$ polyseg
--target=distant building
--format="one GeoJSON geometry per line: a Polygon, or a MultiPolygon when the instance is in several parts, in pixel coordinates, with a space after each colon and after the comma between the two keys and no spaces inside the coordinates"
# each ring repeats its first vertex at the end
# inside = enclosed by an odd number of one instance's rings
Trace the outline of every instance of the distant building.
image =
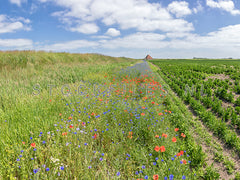
{"type": "Polygon", "coordinates": [[[148,54],[145,58],[145,60],[152,60],[153,58],[149,55],[148,54]]]}

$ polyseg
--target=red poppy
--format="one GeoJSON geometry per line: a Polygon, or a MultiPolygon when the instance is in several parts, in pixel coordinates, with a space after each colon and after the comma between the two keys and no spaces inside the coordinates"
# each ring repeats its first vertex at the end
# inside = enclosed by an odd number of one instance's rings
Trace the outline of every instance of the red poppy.
{"type": "Polygon", "coordinates": [[[25,145],[25,142],[23,142],[21,143],[25,145]]]}
{"type": "Polygon", "coordinates": [[[153,149],[157,152],[161,149],[159,146],[157,146],[153,149]]]}
{"type": "Polygon", "coordinates": [[[95,132],[94,137],[95,140],[97,138],[97,134],[95,132]]]}
{"type": "Polygon", "coordinates": [[[182,163],[187,164],[187,161],[186,160],[182,160],[182,163]]]}
{"type": "Polygon", "coordinates": [[[159,135],[155,135],[156,138],[159,138],[159,135]]]}
{"type": "Polygon", "coordinates": [[[71,115],[68,119],[70,119],[68,120],[72,119],[71,115]]]}
{"type": "Polygon", "coordinates": [[[60,114],[59,112],[59,116],[62,116],[61,112],[60,114]]]}
{"type": "Polygon", "coordinates": [[[161,152],[165,152],[165,147],[163,146],[160,147],[161,152]]]}
{"type": "Polygon", "coordinates": [[[167,138],[167,134],[164,134],[163,132],[162,137],[163,137],[167,138]]]}
{"type": "Polygon", "coordinates": [[[183,133],[181,133],[181,136],[184,138],[187,136],[183,133]]]}
{"type": "Polygon", "coordinates": [[[141,113],[141,116],[144,116],[145,114],[146,113],[141,113]]]}
{"type": "Polygon", "coordinates": [[[74,126],[70,125],[69,128],[74,128],[74,126]]]}
{"type": "Polygon", "coordinates": [[[50,102],[52,102],[51,98],[49,101],[50,102]]]}
{"type": "Polygon", "coordinates": [[[63,132],[62,135],[63,136],[67,135],[67,132],[63,132]]]}
{"type": "Polygon", "coordinates": [[[172,142],[176,142],[177,140],[174,136],[172,139],[172,142]]]}
{"type": "Polygon", "coordinates": [[[175,128],[175,132],[177,132],[179,129],[180,128],[175,128]]]}
{"type": "Polygon", "coordinates": [[[158,180],[159,177],[157,173],[156,175],[153,175],[153,180],[158,180]]]}
{"type": "Polygon", "coordinates": [[[34,149],[36,146],[36,144],[35,143],[31,143],[31,145],[34,149]]]}
{"type": "Polygon", "coordinates": [[[158,115],[163,115],[163,113],[158,113],[158,115]]]}

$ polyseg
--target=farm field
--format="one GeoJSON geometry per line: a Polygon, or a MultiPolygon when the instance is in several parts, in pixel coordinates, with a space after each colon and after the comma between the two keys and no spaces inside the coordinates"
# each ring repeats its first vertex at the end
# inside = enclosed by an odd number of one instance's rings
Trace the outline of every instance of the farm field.
{"type": "Polygon", "coordinates": [[[76,54],[35,52],[28,51],[24,52],[0,52],[0,59],[0,165],[0,179],[155,179],[240,179],[239,168],[239,157],[240,152],[239,129],[240,125],[239,114],[239,61],[181,60],[153,60],[149,62],[126,58],[116,58],[95,54],[76,54]],[[192,89],[192,84],[197,90],[192,89]]]}
{"type": "Polygon", "coordinates": [[[218,169],[222,179],[234,179],[233,173],[238,175],[234,178],[239,180],[239,174],[240,136],[240,90],[239,92],[240,86],[240,65],[239,60],[213,60],[205,59],[203,60],[152,60],[151,62],[156,66],[157,70],[156,70],[164,80],[187,107],[189,112],[193,114],[195,121],[192,125],[195,130],[195,136],[202,136],[202,141],[198,143],[202,144],[204,152],[207,153],[208,159],[208,164],[212,164],[218,169]],[[198,127],[202,127],[203,131],[199,131],[198,127]],[[227,174],[223,172],[227,170],[227,174]]]}

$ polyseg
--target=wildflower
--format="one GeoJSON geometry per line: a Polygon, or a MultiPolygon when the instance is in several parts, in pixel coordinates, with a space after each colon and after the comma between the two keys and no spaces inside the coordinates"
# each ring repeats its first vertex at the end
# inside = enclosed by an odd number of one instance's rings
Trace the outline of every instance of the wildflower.
{"type": "Polygon", "coordinates": [[[180,128],[175,128],[175,132],[177,132],[179,129],[180,128]]]}
{"type": "Polygon", "coordinates": [[[31,143],[31,145],[34,149],[36,146],[36,144],[35,143],[31,143]]]}
{"type": "Polygon", "coordinates": [[[95,140],[97,137],[96,132],[93,137],[95,140]]]}
{"type": "Polygon", "coordinates": [[[144,178],[144,179],[148,179],[148,178],[147,174],[144,178]]]}
{"type": "Polygon", "coordinates": [[[153,175],[153,180],[158,180],[159,177],[157,173],[156,175],[153,175]]]}
{"type": "Polygon", "coordinates": [[[184,138],[187,136],[183,133],[181,133],[181,136],[184,138]]]}
{"type": "Polygon", "coordinates": [[[21,143],[25,145],[25,142],[23,142],[21,143]]]}
{"type": "Polygon", "coordinates": [[[117,172],[117,176],[120,176],[120,172],[117,172]]]}
{"type": "Polygon", "coordinates": [[[69,128],[74,128],[74,126],[70,125],[69,128]]]}
{"type": "Polygon", "coordinates": [[[159,135],[155,135],[155,138],[159,138],[159,135]]]}
{"type": "Polygon", "coordinates": [[[186,160],[182,160],[182,163],[187,164],[187,161],[186,160]]]}
{"type": "Polygon", "coordinates": [[[36,174],[38,171],[38,169],[34,169],[33,172],[36,174]]]}
{"type": "Polygon", "coordinates": [[[167,134],[164,134],[163,132],[162,137],[163,137],[167,138],[167,134]]]}
{"type": "Polygon", "coordinates": [[[64,170],[64,166],[61,166],[60,169],[63,170],[64,170]]]}
{"type": "Polygon", "coordinates": [[[176,142],[177,140],[174,136],[172,139],[172,142],[176,142]]]}
{"type": "Polygon", "coordinates": [[[145,114],[146,113],[141,113],[141,116],[144,116],[145,114]]]}
{"type": "Polygon", "coordinates": [[[182,178],[184,180],[186,179],[186,176],[183,175],[182,178]]]}
{"type": "Polygon", "coordinates": [[[62,135],[62,136],[66,136],[67,134],[67,132],[63,132],[62,135]]]}
{"type": "Polygon", "coordinates": [[[153,149],[157,152],[161,149],[159,148],[161,147],[157,146],[153,149]]]}
{"type": "Polygon", "coordinates": [[[46,171],[49,171],[51,169],[47,168],[46,167],[46,171]]]}
{"type": "Polygon", "coordinates": [[[165,152],[165,147],[163,146],[160,147],[161,152],[165,152]]]}

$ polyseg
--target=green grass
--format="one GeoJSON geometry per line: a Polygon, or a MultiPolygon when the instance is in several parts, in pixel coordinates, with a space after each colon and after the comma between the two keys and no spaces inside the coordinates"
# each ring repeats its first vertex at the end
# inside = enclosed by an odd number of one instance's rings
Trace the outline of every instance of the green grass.
{"type": "MultiPolygon", "coordinates": [[[[119,74],[120,70],[133,65],[139,61],[123,58],[116,58],[93,54],[77,54],[34,52],[6,52],[0,54],[0,99],[0,133],[0,179],[7,179],[130,179],[145,178],[152,179],[154,175],[158,174],[160,180],[172,176],[176,179],[198,179],[202,176],[201,169],[204,163],[204,155],[200,146],[196,144],[189,133],[190,125],[185,122],[185,114],[168,96],[164,97],[164,91],[155,73],[148,72],[148,76],[141,76],[140,72],[134,71],[130,73],[125,71],[119,74]],[[156,151],[157,147],[165,147],[165,152],[156,151]],[[150,92],[145,94],[146,86],[150,92]],[[171,140],[176,137],[176,143],[171,140]],[[168,135],[163,138],[163,133],[168,135]]],[[[208,177],[217,176],[216,172],[210,171],[204,175],[208,177]]]]}

